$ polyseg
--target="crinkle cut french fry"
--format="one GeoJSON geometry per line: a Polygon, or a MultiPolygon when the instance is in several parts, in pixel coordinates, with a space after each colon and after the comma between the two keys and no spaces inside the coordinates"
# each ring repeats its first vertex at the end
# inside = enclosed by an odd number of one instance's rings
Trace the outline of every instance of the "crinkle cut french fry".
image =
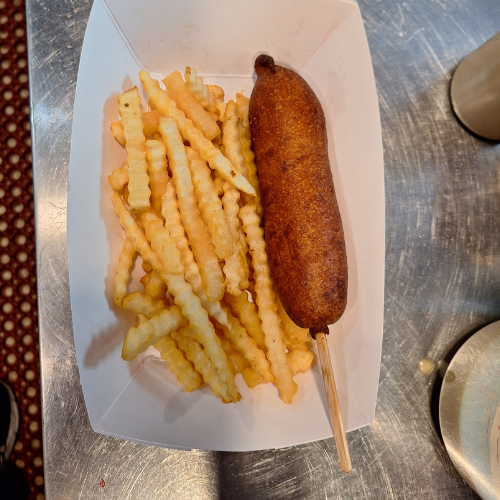
{"type": "Polygon", "coordinates": [[[305,373],[309,369],[314,358],[314,354],[303,344],[299,345],[288,351],[287,356],[288,361],[293,374],[300,372],[305,373]]]}
{"type": "Polygon", "coordinates": [[[169,116],[175,119],[183,138],[188,141],[193,148],[197,150],[202,158],[206,160],[211,168],[218,171],[222,177],[239,189],[252,195],[255,195],[255,190],[242,174],[238,172],[228,159],[206,138],[203,135],[176,105],[174,101],[168,96],[168,93],[160,88],[158,81],[152,79],[148,72],[142,70],[139,75],[141,81],[149,97],[150,101],[164,116],[169,116]]]}
{"type": "Polygon", "coordinates": [[[267,382],[261,374],[253,370],[240,352],[234,350],[230,341],[223,337],[220,341],[227,356],[230,368],[233,374],[241,373],[248,387],[252,388],[259,384],[267,382]]]}
{"type": "Polygon", "coordinates": [[[134,259],[136,255],[136,252],[132,243],[128,238],[126,238],[119,258],[114,284],[114,302],[118,307],[122,307],[122,301],[126,294],[127,284],[130,277],[130,273],[134,259]]]}
{"type": "Polygon", "coordinates": [[[275,291],[276,302],[278,307],[278,314],[281,320],[283,329],[285,335],[284,340],[286,345],[289,350],[295,347],[308,341],[309,339],[309,329],[305,329],[298,326],[291,320],[284,309],[279,297],[275,291]]]}
{"type": "Polygon", "coordinates": [[[197,202],[202,217],[207,226],[217,257],[222,260],[229,256],[233,251],[232,239],[225,214],[222,207],[222,203],[218,195],[210,174],[210,170],[206,163],[193,148],[186,147],[187,156],[197,202]]]}
{"type": "MultiPolygon", "coordinates": [[[[231,100],[227,104],[223,120],[223,138],[224,154],[231,162],[251,183],[258,195],[259,191],[258,182],[252,183],[249,177],[249,173],[246,162],[240,137],[240,130],[242,126],[241,120],[237,113],[235,101],[231,100]]],[[[242,192],[242,199],[245,204],[252,204],[261,205],[258,196],[251,196],[242,192]]],[[[254,181],[258,181],[255,177],[254,181]]]]}
{"type": "Polygon", "coordinates": [[[238,230],[238,238],[239,250],[239,257],[241,264],[243,268],[243,277],[239,284],[239,289],[243,290],[247,289],[249,285],[250,269],[249,262],[247,259],[248,251],[248,247],[246,241],[245,235],[241,225],[239,225],[238,230]]]}
{"type": "Polygon", "coordinates": [[[151,199],[151,205],[157,213],[161,213],[161,199],[165,191],[166,186],[169,180],[167,166],[166,149],[164,144],[162,141],[150,140],[146,140],[146,155],[148,166],[148,172],[150,181],[151,199]]]}
{"type": "Polygon", "coordinates": [[[264,333],[262,332],[261,321],[258,315],[256,305],[248,299],[248,295],[245,290],[240,295],[236,296],[226,293],[224,296],[224,302],[228,304],[235,316],[237,316],[241,324],[247,331],[251,338],[256,342],[259,349],[266,351],[264,339],[264,333]]]}
{"type": "Polygon", "coordinates": [[[216,330],[221,342],[222,347],[227,356],[230,368],[233,374],[242,373],[242,370],[249,365],[241,353],[233,349],[232,344],[229,339],[225,338],[222,330],[217,326],[216,330]]]}
{"type": "Polygon", "coordinates": [[[156,134],[158,134],[158,128],[159,122],[161,118],[161,114],[156,110],[154,110],[143,113],[142,117],[143,123],[143,129],[145,137],[152,137],[156,134]]]}
{"type": "Polygon", "coordinates": [[[216,190],[219,197],[220,197],[221,199],[224,194],[223,186],[226,181],[216,172],[214,172],[215,174],[214,182],[214,186],[216,190]]]}
{"type": "Polygon", "coordinates": [[[215,319],[220,323],[228,326],[227,317],[226,313],[221,309],[220,302],[216,301],[209,301],[204,292],[198,266],[194,260],[192,252],[182,224],[178,208],[175,192],[172,181],[170,181],[162,199],[162,214],[165,220],[165,226],[174,240],[181,255],[181,260],[185,270],[185,278],[191,285],[195,294],[198,296],[203,307],[208,311],[209,315],[215,319]]]}
{"type": "Polygon", "coordinates": [[[166,285],[157,271],[152,270],[145,275],[140,280],[143,285],[144,289],[144,293],[149,295],[155,300],[164,300],[166,297],[166,285]]]}
{"type": "Polygon", "coordinates": [[[122,302],[122,307],[133,312],[137,315],[142,314],[145,318],[149,319],[161,313],[165,308],[165,303],[161,300],[155,300],[150,296],[137,291],[138,292],[133,292],[125,296],[122,302]]]}
{"type": "Polygon", "coordinates": [[[184,315],[189,319],[189,324],[196,333],[198,342],[203,345],[204,350],[217,372],[222,386],[224,390],[224,394],[219,394],[223,402],[237,402],[240,397],[235,384],[233,375],[230,371],[226,355],[221,346],[220,340],[217,336],[214,328],[208,317],[207,311],[202,307],[199,299],[193,292],[191,286],[187,283],[182,275],[166,274],[164,277],[168,289],[174,297],[176,304],[180,306],[184,315]]]}
{"type": "Polygon", "coordinates": [[[214,118],[206,111],[189,90],[179,71],[174,71],[163,80],[170,96],[175,102],[178,108],[184,112],[187,118],[191,120],[194,124],[208,140],[212,140],[221,133],[221,131],[214,118]]]}
{"type": "Polygon", "coordinates": [[[231,369],[234,375],[238,373],[242,373],[244,369],[249,365],[241,353],[230,348],[227,353],[228,361],[231,369]]]}
{"type": "Polygon", "coordinates": [[[125,146],[126,142],[123,132],[123,127],[120,121],[116,122],[111,123],[111,130],[113,134],[114,137],[120,145],[125,146]]]}
{"type": "Polygon", "coordinates": [[[240,222],[239,217],[239,203],[240,195],[237,189],[225,182],[223,187],[224,193],[222,201],[228,224],[229,229],[233,243],[233,252],[225,261],[224,270],[226,287],[228,292],[233,295],[238,295],[241,293],[240,284],[247,276],[245,266],[246,262],[246,258],[241,247],[241,243],[239,237],[240,222]]]}
{"type": "Polygon", "coordinates": [[[217,372],[208,358],[199,342],[183,334],[186,329],[190,329],[190,325],[186,325],[178,330],[178,331],[171,334],[172,337],[176,342],[179,348],[184,352],[187,359],[192,362],[197,372],[200,373],[205,383],[210,386],[215,394],[221,394],[223,391],[217,372]]]}
{"type": "MultiPolygon", "coordinates": [[[[142,114],[143,130],[145,137],[151,137],[155,135],[158,131],[158,124],[161,117],[160,113],[155,110],[151,110],[153,111],[148,111],[142,114]]],[[[119,121],[111,123],[111,129],[113,134],[115,138],[122,146],[126,146],[126,142],[123,131],[123,126],[121,122],[122,121],[119,121]]]]}
{"type": "Polygon", "coordinates": [[[225,155],[229,159],[236,169],[240,172],[247,178],[248,178],[247,168],[241,150],[241,146],[239,138],[239,133],[237,125],[238,123],[238,117],[236,111],[236,106],[234,101],[230,100],[226,106],[223,122],[223,142],[225,155]]]}
{"type": "Polygon", "coordinates": [[[255,162],[255,156],[251,148],[251,136],[249,126],[249,119],[248,115],[249,109],[249,99],[241,94],[236,94],[236,109],[239,119],[237,124],[239,137],[239,141],[241,146],[241,153],[244,159],[247,173],[247,178],[256,191],[256,195],[253,201],[257,208],[257,212],[261,217],[263,212],[262,208],[260,188],[258,183],[257,168],[255,162]]]}
{"type": "Polygon", "coordinates": [[[214,86],[208,86],[204,84],[202,77],[198,76],[195,68],[186,67],[184,75],[188,89],[195,98],[207,111],[212,112],[217,111],[216,105],[219,99],[221,102],[224,98],[224,92],[220,87],[214,86]]]}
{"type": "Polygon", "coordinates": [[[126,142],[125,147],[127,152],[128,174],[129,179],[128,184],[128,202],[132,213],[138,213],[149,208],[150,204],[150,199],[149,178],[147,172],[145,137],[143,131],[142,112],[137,87],[134,88],[118,96],[119,111],[123,128],[123,132],[126,142]]]}
{"type": "Polygon", "coordinates": [[[161,218],[153,212],[144,212],[141,217],[141,222],[145,231],[146,236],[150,242],[151,247],[158,257],[165,272],[170,273],[179,274],[184,273],[184,267],[182,266],[180,254],[175,242],[165,227],[161,218]]]}
{"type": "Polygon", "coordinates": [[[149,346],[154,344],[162,338],[186,323],[186,320],[182,314],[180,306],[172,306],[171,308],[163,310],[163,312],[146,321],[142,321],[135,327],[130,328],[123,344],[122,353],[122,358],[127,361],[133,360],[138,354],[145,351],[149,346]]]}
{"type": "Polygon", "coordinates": [[[176,375],[177,379],[185,388],[187,392],[191,392],[200,386],[203,382],[201,375],[195,370],[191,362],[187,360],[184,354],[177,346],[175,342],[169,335],[159,340],[154,346],[160,353],[162,359],[167,362],[170,371],[176,375]]]}
{"type": "Polygon", "coordinates": [[[122,192],[123,201],[128,205],[129,202],[128,201],[129,192],[128,191],[128,184],[127,184],[123,187],[122,192]]]}
{"type": "Polygon", "coordinates": [[[142,229],[126,207],[120,196],[117,192],[112,192],[111,199],[114,206],[114,210],[119,219],[120,223],[125,232],[128,239],[132,242],[135,249],[141,256],[144,262],[143,267],[148,264],[161,272],[162,265],[158,257],[152,249],[142,229]]]}
{"type": "Polygon", "coordinates": [[[250,389],[258,385],[266,382],[265,378],[259,373],[255,371],[249,366],[245,366],[241,372],[246,384],[250,389]]]}
{"type": "Polygon", "coordinates": [[[234,348],[242,354],[253,370],[261,374],[265,380],[271,382],[275,380],[270,370],[270,365],[263,351],[258,348],[256,342],[250,337],[245,329],[241,325],[237,318],[232,316],[231,312],[226,310],[230,326],[229,328],[221,325],[225,337],[230,340],[234,348]]]}
{"type": "MultiPolygon", "coordinates": [[[[145,273],[151,273],[153,270],[153,266],[148,262],[144,260],[143,261],[141,267],[145,273]]],[[[149,245],[149,242],[148,243],[149,245]]]]}
{"type": "MultiPolygon", "coordinates": [[[[243,175],[247,175],[244,159],[242,155],[237,124],[239,120],[236,111],[236,106],[233,100],[228,102],[224,116],[223,129],[223,142],[224,154],[228,157],[231,162],[243,175]]],[[[239,289],[245,289],[248,285],[249,270],[246,258],[247,250],[247,246],[243,232],[239,221],[238,212],[235,212],[233,205],[229,209],[229,213],[225,205],[226,211],[229,221],[231,234],[238,244],[239,248],[239,260],[244,272],[239,283],[239,289]]],[[[232,199],[235,195],[231,192],[235,190],[232,186],[223,186],[224,194],[223,200],[228,197],[232,199]]],[[[242,192],[242,198],[245,204],[253,203],[253,197],[242,192]]]]}
{"type": "Polygon", "coordinates": [[[114,191],[121,191],[125,187],[128,182],[128,164],[125,160],[121,167],[116,167],[108,177],[108,180],[111,186],[114,191]]]}
{"type": "Polygon", "coordinates": [[[225,96],[225,92],[224,91],[220,86],[212,84],[208,84],[207,87],[209,92],[213,94],[215,97],[218,103],[224,102],[223,101],[225,96]]]}
{"type": "Polygon", "coordinates": [[[249,205],[241,208],[240,215],[247,238],[247,242],[252,256],[252,262],[254,273],[256,300],[259,316],[261,320],[267,349],[267,356],[271,364],[271,371],[275,378],[275,384],[279,390],[281,399],[286,403],[291,403],[294,396],[298,389],[297,385],[293,380],[293,374],[287,361],[286,354],[286,347],[283,340],[283,333],[280,319],[277,313],[277,306],[275,302],[273,289],[262,230],[260,226],[260,219],[256,212],[255,206],[249,205]]]}
{"type": "Polygon", "coordinates": [[[193,184],[184,145],[175,120],[171,118],[161,118],[159,129],[166,146],[169,164],[175,186],[181,219],[183,223],[196,260],[198,264],[203,286],[208,300],[213,301],[219,301],[224,293],[224,280],[218,263],[218,259],[216,255],[205,225],[202,219],[196,203],[193,184]]]}

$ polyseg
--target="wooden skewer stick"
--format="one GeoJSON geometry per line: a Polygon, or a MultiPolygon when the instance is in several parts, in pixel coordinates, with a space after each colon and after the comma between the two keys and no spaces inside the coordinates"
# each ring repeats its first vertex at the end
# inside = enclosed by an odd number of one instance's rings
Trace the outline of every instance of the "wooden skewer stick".
{"type": "Polygon", "coordinates": [[[346,473],[351,472],[352,468],[348,447],[342,421],[335,382],[326,335],[323,331],[319,331],[315,335],[325,389],[332,428],[340,465],[342,471],[346,473]]]}

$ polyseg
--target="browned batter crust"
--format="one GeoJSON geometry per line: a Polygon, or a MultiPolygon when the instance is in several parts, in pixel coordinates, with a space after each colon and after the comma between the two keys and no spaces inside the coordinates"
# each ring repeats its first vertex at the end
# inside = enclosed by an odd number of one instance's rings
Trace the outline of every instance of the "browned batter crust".
{"type": "Polygon", "coordinates": [[[325,120],[321,105],[309,85],[295,72],[276,65],[270,56],[261,55],[256,59],[255,66],[258,78],[251,96],[249,115],[253,147],[255,153],[264,211],[265,236],[272,275],[285,310],[297,325],[307,328],[319,327],[336,322],[345,310],[347,298],[347,262],[342,224],[329,163],[325,120]]]}

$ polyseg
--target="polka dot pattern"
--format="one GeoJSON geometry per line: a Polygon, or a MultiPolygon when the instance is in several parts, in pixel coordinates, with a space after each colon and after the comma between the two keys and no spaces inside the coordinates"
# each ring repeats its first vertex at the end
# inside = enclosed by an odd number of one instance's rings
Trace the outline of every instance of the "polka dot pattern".
{"type": "Polygon", "coordinates": [[[40,394],[40,376],[37,318],[33,193],[32,180],[29,94],[27,65],[25,8],[23,0],[0,0],[0,379],[5,380],[14,390],[20,409],[21,420],[18,438],[11,456],[12,463],[22,470],[30,486],[30,500],[44,500],[44,490],[40,394]]]}

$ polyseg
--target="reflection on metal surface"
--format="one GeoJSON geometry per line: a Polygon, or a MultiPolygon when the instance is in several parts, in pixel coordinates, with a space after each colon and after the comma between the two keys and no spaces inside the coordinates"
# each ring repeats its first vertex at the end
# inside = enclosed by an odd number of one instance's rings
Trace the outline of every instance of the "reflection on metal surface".
{"type": "Polygon", "coordinates": [[[446,371],[449,365],[448,362],[443,359],[439,360],[439,361],[437,366],[439,375],[442,378],[444,378],[446,371]]]}
{"type": "Polygon", "coordinates": [[[456,122],[448,97],[449,81],[457,63],[500,30],[500,2],[496,0],[467,1],[451,0],[430,1],[363,0],[359,2],[372,55],[381,113],[385,157],[386,233],[385,329],[376,420],[372,426],[347,435],[354,471],[345,478],[336,466],[333,439],[284,450],[243,453],[184,452],[141,445],[95,434],[89,425],[79,381],[72,332],[66,248],[66,198],[73,104],[79,57],[92,0],[27,0],[36,200],[39,303],[42,370],[46,500],[117,499],[276,499],[291,498],[303,500],[352,498],[369,500],[415,498],[467,500],[478,498],[462,481],[446,453],[432,418],[432,378],[422,376],[415,368],[420,358],[443,359],[454,344],[465,334],[500,317],[500,226],[498,222],[500,148],[471,136],[456,122]]]}
{"type": "Polygon", "coordinates": [[[450,94],[454,110],[460,120],[468,129],[484,138],[495,140],[500,140],[500,32],[462,61],[457,68],[451,81],[450,94]]]}
{"type": "Polygon", "coordinates": [[[494,424],[500,402],[500,320],[484,328],[475,334],[464,344],[453,358],[447,371],[441,391],[439,411],[442,435],[447,449],[456,468],[465,479],[484,500],[499,500],[500,490],[495,487],[495,482],[500,472],[500,463],[496,454],[492,462],[491,441],[497,444],[500,435],[498,426],[494,424]]]}

